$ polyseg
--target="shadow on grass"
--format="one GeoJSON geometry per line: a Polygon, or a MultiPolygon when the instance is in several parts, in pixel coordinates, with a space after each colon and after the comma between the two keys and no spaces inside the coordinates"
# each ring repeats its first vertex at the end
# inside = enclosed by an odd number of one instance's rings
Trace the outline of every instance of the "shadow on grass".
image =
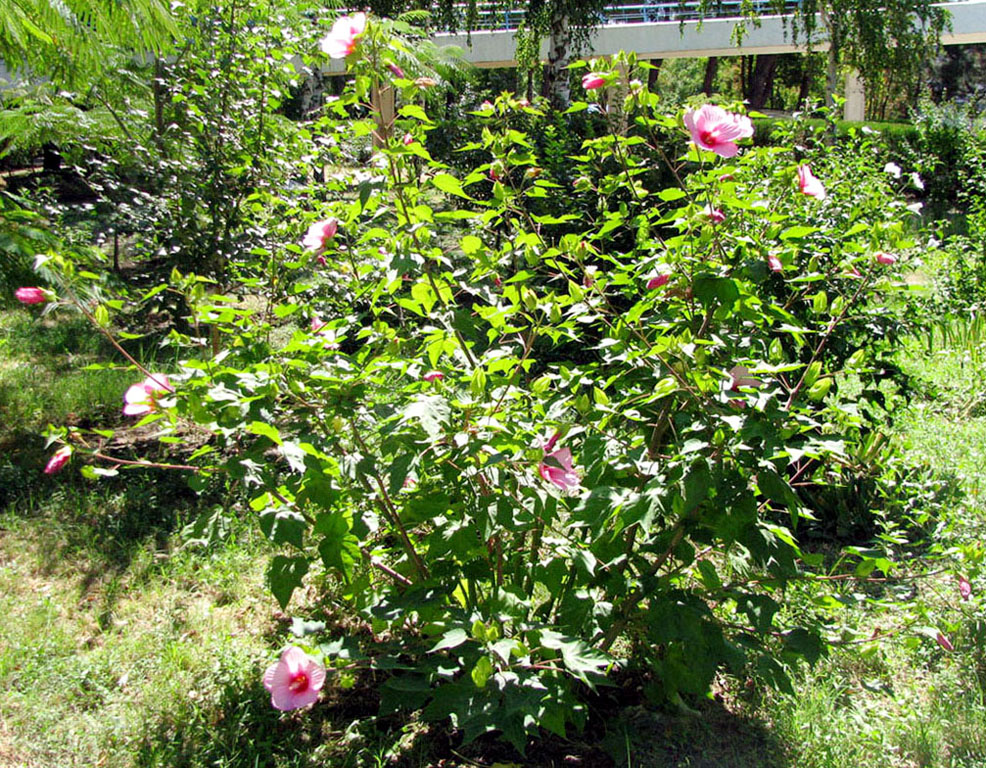
{"type": "Polygon", "coordinates": [[[136,765],[145,768],[164,766],[191,768],[219,765],[231,768],[323,766],[372,766],[465,768],[475,766],[536,766],[546,768],[746,768],[791,768],[781,745],[762,722],[731,711],[719,701],[703,702],[695,715],[673,715],[639,706],[595,714],[585,732],[567,740],[551,735],[531,743],[523,756],[492,734],[463,746],[461,736],[446,723],[425,725],[412,716],[376,718],[377,696],[369,680],[349,690],[327,690],[318,703],[308,710],[281,714],[271,708],[270,697],[258,680],[246,684],[227,679],[222,685],[212,707],[190,711],[188,717],[160,723],[148,730],[136,749],[136,765]]]}
{"type": "MultiPolygon", "coordinates": [[[[56,477],[45,476],[37,468],[36,450],[22,450],[13,458],[0,461],[0,500],[0,530],[7,525],[25,524],[31,527],[33,537],[45,537],[38,547],[41,572],[49,576],[70,567],[79,575],[79,600],[99,598],[102,602],[97,613],[97,623],[105,630],[110,623],[116,603],[127,583],[142,576],[133,572],[134,560],[144,553],[167,551],[171,535],[190,520],[208,499],[199,497],[187,487],[186,478],[173,472],[145,469],[94,482],[67,473],[56,477]]],[[[153,557],[144,557],[142,563],[153,563],[153,557]]]]}

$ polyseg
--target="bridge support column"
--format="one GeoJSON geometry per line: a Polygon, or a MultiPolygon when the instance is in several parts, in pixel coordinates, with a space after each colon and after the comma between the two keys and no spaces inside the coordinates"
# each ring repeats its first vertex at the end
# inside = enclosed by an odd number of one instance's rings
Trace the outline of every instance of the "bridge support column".
{"type": "Polygon", "coordinates": [[[863,121],[865,117],[865,85],[858,70],[852,69],[845,75],[845,88],[844,119],[850,121],[863,121]]]}

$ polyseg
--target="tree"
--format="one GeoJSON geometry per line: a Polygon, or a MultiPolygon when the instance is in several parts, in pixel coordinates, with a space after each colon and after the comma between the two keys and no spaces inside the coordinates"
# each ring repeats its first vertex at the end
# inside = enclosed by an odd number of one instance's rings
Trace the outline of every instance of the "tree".
{"type": "Polygon", "coordinates": [[[35,73],[54,81],[71,84],[90,77],[102,70],[108,62],[107,52],[111,49],[124,49],[131,52],[158,53],[168,46],[177,30],[168,3],[163,0],[29,0],[5,0],[0,6],[0,57],[9,69],[35,73]]]}
{"type": "MultiPolygon", "coordinates": [[[[794,14],[792,30],[795,39],[805,39],[811,47],[820,20],[829,42],[826,94],[829,105],[836,90],[840,65],[858,70],[864,79],[872,85],[885,82],[883,97],[884,103],[894,94],[913,94],[927,60],[939,46],[940,36],[947,24],[947,12],[930,0],[803,0],[794,14]]],[[[769,12],[790,12],[783,0],[771,0],[769,12]]],[[[702,10],[708,14],[715,6],[713,0],[702,0],[702,10]]]]}

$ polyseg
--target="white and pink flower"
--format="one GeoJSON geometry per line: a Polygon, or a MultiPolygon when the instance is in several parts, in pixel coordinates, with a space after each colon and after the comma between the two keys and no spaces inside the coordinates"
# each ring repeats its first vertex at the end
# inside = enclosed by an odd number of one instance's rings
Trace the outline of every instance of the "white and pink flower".
{"type": "Polygon", "coordinates": [[[696,110],[690,109],[686,111],[683,119],[685,126],[689,131],[693,142],[700,148],[711,151],[725,158],[735,157],[739,150],[736,141],[753,136],[754,130],[752,123],[747,116],[731,113],[715,105],[707,104],[696,110]]]}
{"type": "Polygon", "coordinates": [[[352,15],[339,17],[334,23],[329,33],[321,42],[322,51],[334,59],[344,59],[355,51],[359,39],[366,30],[367,17],[365,13],[360,12],[352,15]]]}
{"type": "Polygon", "coordinates": [[[123,414],[130,416],[146,415],[159,409],[159,401],[161,397],[174,392],[174,388],[165,374],[151,374],[141,383],[135,384],[128,388],[124,396],[124,403],[123,414]]]}

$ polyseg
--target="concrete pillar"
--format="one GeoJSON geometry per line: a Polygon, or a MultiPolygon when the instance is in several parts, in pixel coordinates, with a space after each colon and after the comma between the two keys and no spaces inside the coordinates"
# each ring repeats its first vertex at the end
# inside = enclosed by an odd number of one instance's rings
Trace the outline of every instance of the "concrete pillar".
{"type": "Polygon", "coordinates": [[[844,119],[850,121],[863,121],[865,117],[865,86],[859,72],[854,69],[846,73],[845,82],[844,119]]]}

